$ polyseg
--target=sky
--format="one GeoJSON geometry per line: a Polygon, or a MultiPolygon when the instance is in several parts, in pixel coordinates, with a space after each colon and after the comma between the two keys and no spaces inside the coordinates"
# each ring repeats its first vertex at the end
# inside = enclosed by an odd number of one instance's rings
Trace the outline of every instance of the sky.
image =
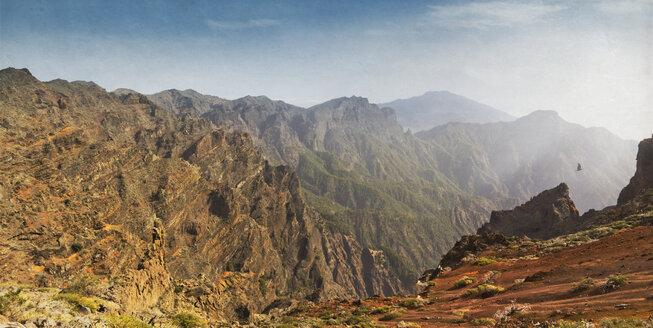
{"type": "Polygon", "coordinates": [[[518,116],[537,110],[554,110],[567,120],[587,126],[602,126],[625,139],[642,139],[653,134],[653,0],[502,1],[373,0],[325,1],[300,0],[294,1],[186,1],[0,0],[0,67],[26,67],[40,80],[62,79],[94,81],[106,89],[129,88],[148,94],[168,89],[191,89],[229,99],[250,95],[263,95],[301,106],[309,106],[337,97],[357,95],[378,103],[420,95],[428,91],[448,90],[518,116]]]}

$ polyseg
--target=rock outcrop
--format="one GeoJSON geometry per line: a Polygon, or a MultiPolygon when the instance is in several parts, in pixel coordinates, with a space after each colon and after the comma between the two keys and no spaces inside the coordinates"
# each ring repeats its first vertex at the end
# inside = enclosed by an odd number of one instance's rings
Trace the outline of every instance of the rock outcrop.
{"type": "Polygon", "coordinates": [[[653,138],[648,138],[641,141],[638,148],[636,171],[634,176],[631,179],[629,183],[621,192],[618,199],[617,205],[622,205],[629,201],[633,200],[638,195],[642,195],[653,190],[653,138]]]}
{"type": "Polygon", "coordinates": [[[304,202],[298,177],[289,166],[271,166],[257,151],[247,133],[225,131],[216,127],[208,120],[174,115],[150,102],[145,96],[131,93],[112,94],[91,82],[39,81],[26,70],[10,69],[0,70],[0,173],[0,262],[4,265],[0,280],[59,288],[80,274],[120,281],[110,295],[130,313],[156,307],[173,313],[185,307],[214,318],[232,317],[260,311],[278,298],[319,299],[329,297],[361,297],[398,291],[400,284],[383,266],[384,254],[367,249],[337,233],[327,231],[320,216],[304,202]]]}
{"type": "Polygon", "coordinates": [[[509,236],[526,236],[531,238],[546,239],[557,236],[570,233],[575,231],[579,225],[579,220],[580,216],[569,195],[569,188],[564,182],[556,187],[542,192],[527,202],[511,210],[493,211],[489,222],[484,224],[478,231],[478,233],[494,232],[509,236]]]}

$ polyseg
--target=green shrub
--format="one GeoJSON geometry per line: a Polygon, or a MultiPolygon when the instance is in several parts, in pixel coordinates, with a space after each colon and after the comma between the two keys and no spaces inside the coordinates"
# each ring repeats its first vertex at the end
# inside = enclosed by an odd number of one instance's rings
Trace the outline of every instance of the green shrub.
{"type": "Polygon", "coordinates": [[[96,303],[93,299],[81,296],[82,295],[71,293],[65,293],[63,292],[56,295],[54,299],[58,300],[62,300],[66,301],[73,306],[84,307],[88,308],[91,312],[96,312],[100,306],[96,303]]]}
{"type": "Polygon", "coordinates": [[[571,321],[561,320],[554,323],[553,327],[558,328],[582,328],[595,327],[584,321],[571,321]]]}
{"type": "Polygon", "coordinates": [[[473,319],[470,323],[475,326],[494,326],[495,324],[495,320],[491,318],[479,318],[477,319],[473,319]]]}
{"type": "Polygon", "coordinates": [[[488,284],[483,284],[481,285],[480,285],[475,288],[469,289],[465,292],[467,296],[476,297],[480,297],[485,298],[493,296],[505,290],[501,287],[488,284]]]}
{"type": "Polygon", "coordinates": [[[82,250],[84,247],[83,243],[76,241],[71,246],[71,250],[75,253],[76,253],[82,250]]]}
{"type": "Polygon", "coordinates": [[[587,290],[591,288],[596,282],[596,280],[588,277],[573,285],[571,289],[572,292],[577,292],[587,290]]]}
{"type": "Polygon", "coordinates": [[[618,318],[607,318],[602,320],[600,324],[600,328],[642,328],[646,327],[646,323],[640,319],[636,318],[630,318],[626,319],[618,318]]]}
{"type": "Polygon", "coordinates": [[[434,281],[428,281],[427,284],[427,286],[431,287],[435,287],[436,286],[436,282],[434,281]]]}
{"type": "Polygon", "coordinates": [[[174,293],[177,294],[181,293],[182,292],[184,288],[183,285],[179,285],[173,282],[174,289],[174,293]]]}
{"type": "Polygon", "coordinates": [[[389,306],[383,306],[381,307],[377,307],[370,312],[370,314],[381,314],[388,313],[391,309],[391,307],[389,306]]]}
{"type": "Polygon", "coordinates": [[[461,288],[474,283],[477,279],[472,277],[464,276],[463,277],[455,282],[454,281],[454,286],[456,289],[461,288]]]}
{"type": "Polygon", "coordinates": [[[423,302],[417,298],[408,298],[398,303],[399,306],[411,309],[415,309],[423,306],[423,302]]]}
{"type": "Polygon", "coordinates": [[[481,266],[485,266],[496,262],[500,260],[492,257],[480,257],[482,258],[478,258],[475,262],[475,265],[481,266]]]}
{"type": "Polygon", "coordinates": [[[373,309],[369,306],[363,305],[353,310],[352,313],[354,315],[358,315],[369,314],[372,310],[373,309]]]}
{"type": "Polygon", "coordinates": [[[206,322],[205,322],[196,316],[190,313],[179,313],[173,317],[173,324],[181,328],[197,328],[206,326],[206,322]]]}
{"type": "Polygon", "coordinates": [[[630,278],[626,275],[620,274],[614,274],[609,276],[605,286],[607,290],[608,289],[615,289],[619,287],[625,283],[630,278]]]}
{"type": "Polygon", "coordinates": [[[111,315],[107,317],[109,324],[110,328],[151,328],[152,326],[137,319],[133,317],[124,315],[117,316],[115,315],[111,315]]]}
{"type": "Polygon", "coordinates": [[[22,297],[20,295],[22,288],[20,288],[14,291],[9,291],[0,297],[0,314],[6,314],[10,307],[14,304],[23,304],[26,300],[22,297]]]}
{"type": "Polygon", "coordinates": [[[352,325],[357,325],[371,321],[371,319],[363,315],[352,315],[344,321],[344,323],[351,326],[352,325]]]}
{"type": "Polygon", "coordinates": [[[397,311],[391,311],[393,312],[389,312],[379,319],[381,321],[388,321],[396,319],[402,316],[403,315],[401,312],[397,311]]]}

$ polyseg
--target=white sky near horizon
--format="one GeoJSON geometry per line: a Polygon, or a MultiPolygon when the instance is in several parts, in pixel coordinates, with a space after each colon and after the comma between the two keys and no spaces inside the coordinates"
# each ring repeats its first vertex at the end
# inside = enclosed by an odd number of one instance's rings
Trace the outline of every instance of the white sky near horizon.
{"type": "Polygon", "coordinates": [[[449,90],[517,116],[537,110],[554,110],[567,120],[587,126],[602,126],[625,139],[642,139],[653,134],[653,0],[594,1],[456,1],[358,2],[354,5],[339,3],[319,6],[308,2],[281,2],[264,6],[259,2],[207,4],[201,0],[179,9],[179,2],[149,1],[137,9],[117,0],[114,7],[85,7],[78,1],[57,2],[0,0],[0,67],[27,67],[38,79],[92,80],[109,90],[124,87],[148,94],[171,88],[189,89],[230,99],[251,95],[263,95],[301,106],[313,105],[336,97],[358,95],[377,103],[415,96],[434,90],[449,90]]]}

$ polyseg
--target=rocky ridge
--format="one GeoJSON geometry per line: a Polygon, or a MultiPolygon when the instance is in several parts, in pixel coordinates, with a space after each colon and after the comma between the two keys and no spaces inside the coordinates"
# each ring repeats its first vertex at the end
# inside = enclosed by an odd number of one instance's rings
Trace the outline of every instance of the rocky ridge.
{"type": "Polygon", "coordinates": [[[109,299],[120,305],[119,313],[144,313],[154,308],[167,313],[190,311],[215,320],[242,317],[262,310],[279,298],[312,299],[392,293],[399,291],[399,282],[380,264],[385,261],[383,254],[362,247],[351,238],[325,229],[319,215],[304,202],[298,177],[290,167],[271,165],[260,156],[247,133],[225,131],[214,126],[209,120],[175,116],[138,94],[110,94],[92,82],[39,81],[27,71],[9,68],[0,72],[0,169],[7,174],[0,175],[0,262],[5,263],[1,281],[47,287],[61,287],[80,275],[88,275],[113,282],[106,286],[109,299]]]}

